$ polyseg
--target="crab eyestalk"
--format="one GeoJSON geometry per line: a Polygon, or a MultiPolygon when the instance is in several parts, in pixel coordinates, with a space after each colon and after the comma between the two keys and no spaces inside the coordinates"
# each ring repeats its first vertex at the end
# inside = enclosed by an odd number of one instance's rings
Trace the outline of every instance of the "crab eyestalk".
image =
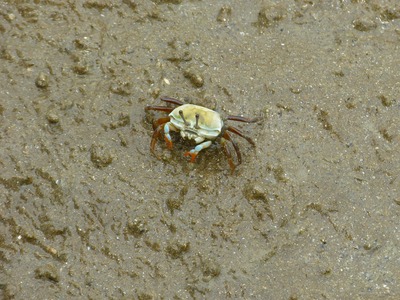
{"type": "Polygon", "coordinates": [[[200,128],[198,124],[199,120],[199,114],[197,113],[195,114],[196,122],[194,127],[197,129],[199,129],[200,128]]]}
{"type": "Polygon", "coordinates": [[[181,110],[179,110],[179,114],[181,117],[185,125],[188,126],[190,125],[186,120],[183,114],[183,111],[181,110]]]}

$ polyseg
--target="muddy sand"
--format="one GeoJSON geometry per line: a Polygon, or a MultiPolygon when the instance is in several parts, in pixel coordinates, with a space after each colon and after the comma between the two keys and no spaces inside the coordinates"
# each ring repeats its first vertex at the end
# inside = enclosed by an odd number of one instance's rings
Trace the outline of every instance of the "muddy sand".
{"type": "Polygon", "coordinates": [[[109,0],[55,1],[0,1],[0,299],[400,299],[400,135],[400,6],[396,0],[346,1],[283,1],[109,0]],[[242,154],[242,164],[231,174],[228,162],[219,143],[202,152],[193,164],[182,154],[191,147],[174,135],[174,149],[169,151],[162,139],[155,145],[160,160],[150,153],[152,122],[166,114],[144,110],[147,105],[161,105],[160,96],[168,96],[216,110],[224,116],[237,115],[263,118],[260,122],[251,124],[228,122],[255,140],[256,148],[239,137],[234,137],[242,154]]]}

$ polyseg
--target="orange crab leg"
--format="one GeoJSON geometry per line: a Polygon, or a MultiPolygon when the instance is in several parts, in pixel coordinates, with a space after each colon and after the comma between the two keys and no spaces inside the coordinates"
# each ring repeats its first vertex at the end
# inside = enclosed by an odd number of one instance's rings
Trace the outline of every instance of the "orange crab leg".
{"type": "Polygon", "coordinates": [[[155,122],[159,124],[158,125],[154,131],[153,135],[152,136],[150,147],[151,151],[156,157],[160,159],[160,158],[155,152],[155,146],[157,142],[158,139],[163,132],[164,134],[164,139],[167,145],[168,150],[169,149],[173,149],[173,145],[170,134],[169,135],[170,127],[169,118],[162,118],[158,120],[155,122]]]}
{"type": "Polygon", "coordinates": [[[153,124],[153,130],[157,129],[159,125],[167,123],[169,120],[170,122],[170,117],[162,117],[164,118],[160,118],[154,121],[153,124]]]}
{"type": "Polygon", "coordinates": [[[160,124],[155,130],[153,133],[150,145],[150,149],[154,156],[156,156],[159,160],[160,158],[160,156],[155,153],[155,146],[158,139],[160,135],[161,131],[163,131],[164,127],[166,123],[162,124],[160,124]]]}

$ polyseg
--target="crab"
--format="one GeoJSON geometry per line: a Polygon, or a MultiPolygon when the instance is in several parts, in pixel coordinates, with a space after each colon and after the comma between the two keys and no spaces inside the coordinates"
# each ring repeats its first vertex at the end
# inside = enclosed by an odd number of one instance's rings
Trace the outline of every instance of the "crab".
{"type": "MultiPolygon", "coordinates": [[[[151,139],[150,148],[151,152],[160,160],[160,156],[155,153],[155,147],[158,139],[163,134],[168,149],[172,149],[173,145],[170,132],[180,132],[181,137],[186,140],[192,140],[197,145],[192,149],[184,153],[184,157],[190,157],[190,162],[194,162],[199,152],[211,146],[213,142],[219,141],[225,153],[232,173],[233,173],[237,165],[242,163],[242,158],[240,150],[237,144],[231,137],[231,132],[245,139],[253,146],[256,146],[253,140],[245,135],[238,129],[232,126],[226,126],[223,120],[218,112],[202,106],[190,104],[186,104],[177,99],[168,97],[161,97],[160,100],[168,103],[174,105],[174,107],[162,106],[146,106],[145,110],[151,110],[169,113],[168,117],[163,117],[158,119],[153,122],[153,126],[154,132],[151,139]],[[227,142],[230,142],[236,154],[237,164],[235,164],[230,148],[227,142]]],[[[251,119],[240,116],[228,116],[226,120],[236,121],[248,123],[254,123],[258,121],[258,118],[251,119]]]]}

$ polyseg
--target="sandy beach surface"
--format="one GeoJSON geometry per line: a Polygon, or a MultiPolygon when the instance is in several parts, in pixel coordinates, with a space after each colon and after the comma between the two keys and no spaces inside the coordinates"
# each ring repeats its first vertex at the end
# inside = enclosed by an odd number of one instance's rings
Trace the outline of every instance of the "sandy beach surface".
{"type": "Polygon", "coordinates": [[[307,0],[269,1],[131,0],[2,1],[0,7],[0,299],[391,299],[400,299],[400,3],[394,0],[311,1],[307,0]],[[234,136],[242,154],[242,162],[232,175],[220,142],[201,152],[194,164],[182,154],[193,147],[173,134],[174,148],[169,151],[161,138],[156,146],[157,159],[150,151],[153,121],[166,115],[161,112],[145,111],[146,105],[161,105],[160,96],[168,96],[216,110],[223,116],[238,115],[261,118],[259,122],[251,124],[227,121],[255,141],[255,148],[238,136],[234,136]]]}

